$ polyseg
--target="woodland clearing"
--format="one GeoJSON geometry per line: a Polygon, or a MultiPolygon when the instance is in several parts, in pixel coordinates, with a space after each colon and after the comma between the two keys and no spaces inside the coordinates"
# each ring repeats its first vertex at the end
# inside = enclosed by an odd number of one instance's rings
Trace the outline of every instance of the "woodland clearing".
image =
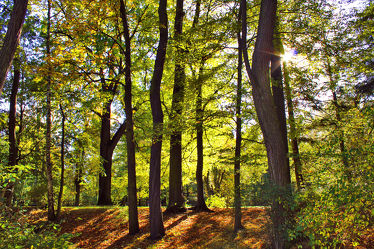
{"type": "MultiPolygon", "coordinates": [[[[166,234],[160,241],[153,241],[149,239],[149,224],[148,219],[149,213],[148,208],[139,208],[139,216],[140,232],[136,235],[129,235],[128,231],[127,212],[127,208],[87,207],[82,208],[63,208],[61,219],[61,229],[60,233],[70,233],[74,235],[72,241],[77,248],[85,248],[89,249],[98,248],[179,248],[183,249],[192,248],[267,248],[269,245],[268,229],[269,219],[266,208],[262,207],[256,207],[242,208],[244,229],[235,236],[233,232],[233,209],[215,208],[212,213],[204,212],[197,213],[190,210],[185,213],[164,215],[164,221],[166,234]]],[[[30,212],[31,222],[35,224],[47,222],[47,215],[45,210],[34,210],[30,212]]]]}

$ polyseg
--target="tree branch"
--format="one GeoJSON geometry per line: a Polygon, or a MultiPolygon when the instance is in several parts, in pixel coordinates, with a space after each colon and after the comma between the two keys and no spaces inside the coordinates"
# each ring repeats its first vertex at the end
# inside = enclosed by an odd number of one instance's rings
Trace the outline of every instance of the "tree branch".
{"type": "Polygon", "coordinates": [[[120,126],[116,132],[113,137],[110,141],[109,145],[111,150],[113,151],[116,146],[118,143],[123,134],[125,133],[126,129],[126,118],[123,123],[120,126]]]}

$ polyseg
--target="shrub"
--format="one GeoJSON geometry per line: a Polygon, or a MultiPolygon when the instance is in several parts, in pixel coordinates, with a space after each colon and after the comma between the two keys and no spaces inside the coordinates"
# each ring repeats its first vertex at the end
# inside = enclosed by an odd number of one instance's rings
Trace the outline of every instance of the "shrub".
{"type": "Polygon", "coordinates": [[[355,183],[351,183],[340,179],[336,184],[329,187],[318,193],[309,194],[302,197],[304,205],[300,210],[297,219],[298,226],[291,233],[291,237],[295,237],[301,233],[307,236],[313,245],[324,247],[329,247],[366,246],[365,237],[372,227],[374,204],[372,198],[372,188],[355,183]]]}
{"type": "Polygon", "coordinates": [[[59,235],[59,224],[51,224],[45,223],[44,227],[40,227],[28,223],[26,218],[25,211],[16,211],[11,213],[10,210],[5,210],[4,207],[1,211],[0,226],[0,242],[1,240],[0,249],[35,248],[54,248],[58,249],[69,248],[70,244],[69,239],[73,236],[68,234],[59,235]]]}
{"type": "Polygon", "coordinates": [[[208,197],[206,202],[209,207],[224,208],[225,208],[229,205],[227,205],[225,197],[221,197],[216,195],[213,195],[208,197]]]}

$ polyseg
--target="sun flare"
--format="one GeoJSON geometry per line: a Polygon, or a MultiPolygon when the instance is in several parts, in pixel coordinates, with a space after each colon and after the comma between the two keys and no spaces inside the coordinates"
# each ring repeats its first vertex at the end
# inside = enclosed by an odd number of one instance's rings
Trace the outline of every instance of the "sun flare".
{"type": "Polygon", "coordinates": [[[281,56],[283,61],[286,62],[294,61],[297,60],[297,50],[293,49],[285,48],[284,54],[281,56]]]}

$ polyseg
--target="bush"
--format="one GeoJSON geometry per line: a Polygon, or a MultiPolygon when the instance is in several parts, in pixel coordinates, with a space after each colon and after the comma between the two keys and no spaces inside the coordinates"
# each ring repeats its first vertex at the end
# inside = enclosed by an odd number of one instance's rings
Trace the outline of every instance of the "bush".
{"type": "Polygon", "coordinates": [[[225,197],[221,197],[216,195],[213,195],[208,197],[206,202],[208,207],[222,208],[226,208],[228,206],[226,202],[226,198],[225,197]]]}
{"type": "Polygon", "coordinates": [[[58,249],[69,248],[70,244],[69,239],[73,236],[68,234],[58,235],[59,231],[59,224],[49,224],[45,223],[44,227],[39,227],[35,225],[32,225],[26,222],[27,218],[24,211],[9,212],[12,210],[5,210],[4,207],[1,211],[0,226],[0,249],[34,248],[54,248],[58,249]]]}
{"type": "Polygon", "coordinates": [[[314,192],[300,198],[305,206],[301,208],[297,217],[297,222],[298,226],[291,233],[291,237],[295,237],[301,233],[307,236],[313,245],[324,247],[330,247],[365,246],[366,242],[365,236],[369,233],[373,223],[374,207],[372,196],[373,189],[367,186],[365,187],[360,184],[340,180],[334,185],[324,190],[318,194],[314,192]]]}

